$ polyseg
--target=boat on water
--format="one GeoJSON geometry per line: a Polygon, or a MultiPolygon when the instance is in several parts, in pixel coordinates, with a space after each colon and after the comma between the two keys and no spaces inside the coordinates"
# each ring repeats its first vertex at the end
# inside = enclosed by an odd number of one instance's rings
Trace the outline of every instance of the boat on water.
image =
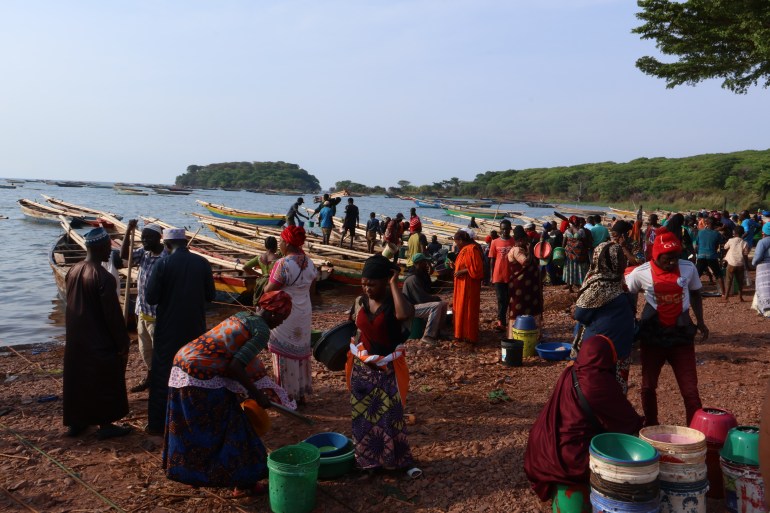
{"type": "Polygon", "coordinates": [[[435,208],[437,209],[442,208],[441,204],[436,200],[431,200],[415,198],[413,200],[415,204],[419,207],[424,208],[435,208]]]}
{"type": "Polygon", "coordinates": [[[67,181],[54,181],[53,184],[54,185],[61,187],[78,188],[86,187],[87,184],[85,182],[67,181]]]}
{"type": "Polygon", "coordinates": [[[463,218],[468,218],[472,217],[486,219],[499,220],[521,214],[521,212],[511,212],[506,210],[498,209],[477,208],[443,205],[443,209],[446,215],[463,218]]]}
{"type": "Polygon", "coordinates": [[[122,216],[112,212],[95,209],[92,208],[70,203],[60,199],[41,194],[46,201],[48,203],[52,206],[66,211],[72,213],[78,214],[82,217],[91,217],[95,220],[101,217],[108,216],[117,219],[119,222],[122,218],[122,216]]]}
{"type": "Polygon", "coordinates": [[[150,194],[148,192],[141,189],[136,188],[124,187],[114,186],[113,189],[116,193],[126,195],[133,195],[146,196],[150,194]]]}
{"type": "Polygon", "coordinates": [[[554,205],[550,204],[551,203],[532,201],[525,201],[524,204],[531,208],[554,208],[554,205]]]}
{"type": "Polygon", "coordinates": [[[97,226],[97,217],[77,212],[73,212],[68,210],[22,198],[17,201],[20,209],[25,218],[36,222],[60,224],[60,216],[67,217],[75,228],[89,225],[97,226]]]}
{"type": "Polygon", "coordinates": [[[280,214],[266,213],[257,212],[233,208],[222,205],[214,204],[200,200],[195,200],[205,208],[215,217],[236,221],[253,225],[266,226],[281,226],[285,221],[285,216],[280,214]]]}
{"type": "MultiPolygon", "coordinates": [[[[612,207],[608,207],[609,212],[613,215],[621,217],[632,218],[636,218],[639,211],[633,211],[618,209],[612,207]]],[[[640,213],[644,216],[648,214],[645,212],[640,213]]]]}
{"type": "Polygon", "coordinates": [[[18,187],[14,184],[13,183],[9,184],[0,184],[0,189],[15,189],[18,187]]]}
{"type": "MultiPolygon", "coordinates": [[[[335,198],[342,197],[351,196],[350,192],[346,189],[342,189],[344,190],[337,191],[329,194],[330,198],[335,198]]],[[[323,195],[316,195],[313,199],[314,203],[320,203],[323,199],[323,195]]]]}
{"type": "Polygon", "coordinates": [[[163,187],[157,187],[152,187],[152,188],[156,194],[167,195],[187,195],[191,194],[194,190],[181,188],[163,187]]]}

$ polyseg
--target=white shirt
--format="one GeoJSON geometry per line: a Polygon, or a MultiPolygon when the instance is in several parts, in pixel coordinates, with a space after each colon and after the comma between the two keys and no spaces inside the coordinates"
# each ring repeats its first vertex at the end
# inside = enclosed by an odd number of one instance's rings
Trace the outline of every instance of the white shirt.
{"type": "MultiPolygon", "coordinates": [[[[630,292],[635,293],[644,291],[646,301],[657,309],[650,262],[646,262],[636,268],[626,276],[626,283],[630,292]]],[[[696,267],[691,261],[679,259],[679,264],[680,276],[677,281],[678,285],[683,288],[682,311],[684,312],[688,310],[690,305],[690,290],[700,290],[702,286],[696,267]]]]}
{"type": "Polygon", "coordinates": [[[727,251],[725,257],[725,259],[730,266],[737,267],[744,267],[744,255],[748,257],[749,250],[748,243],[739,237],[733,237],[725,243],[724,247],[727,251]]]}

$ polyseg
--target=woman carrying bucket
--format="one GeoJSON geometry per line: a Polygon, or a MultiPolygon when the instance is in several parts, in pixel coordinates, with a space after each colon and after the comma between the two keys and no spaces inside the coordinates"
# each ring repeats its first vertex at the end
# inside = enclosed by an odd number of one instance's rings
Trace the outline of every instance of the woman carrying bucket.
{"type": "Polygon", "coordinates": [[[194,486],[219,487],[236,487],[235,495],[263,493],[267,486],[258,482],[266,476],[266,450],[241,406],[241,395],[247,395],[265,409],[271,405],[266,393],[288,406],[295,407],[289,400],[287,394],[271,381],[257,356],[267,345],[271,329],[280,325],[292,311],[291,297],[283,291],[263,293],[255,314],[242,312],[230,317],[198,338],[182,347],[175,356],[169,384],[166,438],[163,451],[163,467],[169,479],[194,486]]]}
{"type": "Polygon", "coordinates": [[[525,455],[524,469],[533,489],[543,501],[553,499],[553,512],[590,512],[589,493],[589,448],[592,437],[602,432],[614,432],[635,435],[642,426],[642,420],[625,396],[615,378],[616,351],[611,341],[603,336],[594,336],[584,340],[574,365],[566,368],[559,378],[550,398],[536,420],[530,432],[525,455]]]}
{"type": "Polygon", "coordinates": [[[400,268],[382,255],[374,255],[366,260],[362,273],[363,294],[356,299],[351,316],[357,327],[356,335],[351,341],[346,368],[346,374],[352,409],[352,432],[357,465],[364,470],[391,469],[411,469],[413,461],[407,437],[404,410],[408,388],[409,378],[405,355],[405,343],[410,335],[404,324],[414,316],[414,308],[398,288],[398,276],[400,268]]]}

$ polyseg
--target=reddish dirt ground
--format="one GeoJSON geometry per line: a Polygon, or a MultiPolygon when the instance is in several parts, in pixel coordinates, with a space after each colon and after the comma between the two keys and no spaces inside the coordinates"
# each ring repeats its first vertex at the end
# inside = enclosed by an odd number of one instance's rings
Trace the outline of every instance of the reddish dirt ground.
{"type": "MultiPolygon", "coordinates": [[[[531,491],[521,466],[529,429],[566,364],[529,358],[518,368],[504,367],[499,361],[500,335],[491,330],[495,307],[494,291],[482,289],[482,334],[477,353],[463,352],[444,343],[434,349],[413,340],[408,357],[412,377],[407,410],[416,417],[408,436],[423,477],[413,480],[401,474],[368,476],[354,473],[336,481],[319,482],[316,512],[499,512],[550,511],[550,503],[541,503],[531,491]],[[511,400],[492,404],[487,394],[502,388],[511,400]]],[[[129,393],[131,412],[125,420],[136,428],[135,433],[121,439],[98,442],[92,430],[77,439],[65,438],[61,418],[61,401],[39,402],[40,397],[61,394],[62,346],[0,352],[0,406],[13,408],[0,421],[0,511],[80,512],[113,510],[131,512],[236,512],[269,511],[268,497],[232,499],[229,489],[196,489],[167,480],[159,464],[163,440],[140,432],[146,420],[146,393],[129,393]]],[[[703,404],[731,409],[741,424],[757,424],[768,374],[768,324],[744,303],[705,299],[706,318],[712,337],[697,344],[697,359],[703,404]]],[[[270,450],[297,442],[318,431],[350,432],[349,400],[342,373],[330,372],[314,361],[314,396],[302,411],[316,422],[311,427],[272,412],[273,428],[262,438],[270,450]]],[[[546,287],[545,340],[570,340],[572,324],[568,311],[575,298],[561,288],[546,287]]],[[[684,408],[669,366],[664,367],[659,394],[661,423],[683,424],[684,408]]],[[[345,307],[314,313],[314,327],[324,329],[345,320],[345,307]]],[[[138,382],[145,369],[133,346],[127,376],[129,386],[138,382]]],[[[629,399],[640,412],[638,361],[631,368],[629,399]]],[[[723,511],[720,502],[710,499],[708,511],[723,511]]]]}

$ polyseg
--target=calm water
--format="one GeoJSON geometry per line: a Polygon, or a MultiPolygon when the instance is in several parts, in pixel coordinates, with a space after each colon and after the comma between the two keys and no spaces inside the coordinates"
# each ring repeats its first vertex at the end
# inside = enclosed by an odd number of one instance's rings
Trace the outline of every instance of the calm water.
{"type": "MultiPolygon", "coordinates": [[[[118,213],[126,220],[140,216],[154,216],[172,224],[194,230],[200,225],[188,212],[208,213],[194,200],[198,199],[245,209],[267,212],[285,212],[296,197],[265,195],[246,192],[197,191],[188,196],[165,196],[153,194],[146,196],[119,195],[111,189],[85,188],[65,188],[38,183],[25,183],[15,189],[0,189],[0,214],[10,219],[0,221],[0,337],[0,345],[14,345],[62,341],[64,336],[64,305],[60,299],[48,262],[49,250],[63,230],[58,225],[29,221],[21,213],[16,202],[20,197],[44,203],[43,194],[77,204],[118,213]]],[[[364,220],[371,211],[386,215],[402,212],[407,216],[413,202],[381,197],[354,198],[364,220]]],[[[330,287],[321,292],[325,307],[342,306],[341,300],[347,305],[355,291],[351,286],[342,291],[330,287]]],[[[553,212],[548,209],[530,209],[523,204],[505,205],[500,209],[523,211],[533,217],[549,215],[553,212]]],[[[417,209],[420,215],[451,220],[438,209],[417,209]]],[[[312,206],[312,195],[305,195],[306,205],[312,206]]]]}

